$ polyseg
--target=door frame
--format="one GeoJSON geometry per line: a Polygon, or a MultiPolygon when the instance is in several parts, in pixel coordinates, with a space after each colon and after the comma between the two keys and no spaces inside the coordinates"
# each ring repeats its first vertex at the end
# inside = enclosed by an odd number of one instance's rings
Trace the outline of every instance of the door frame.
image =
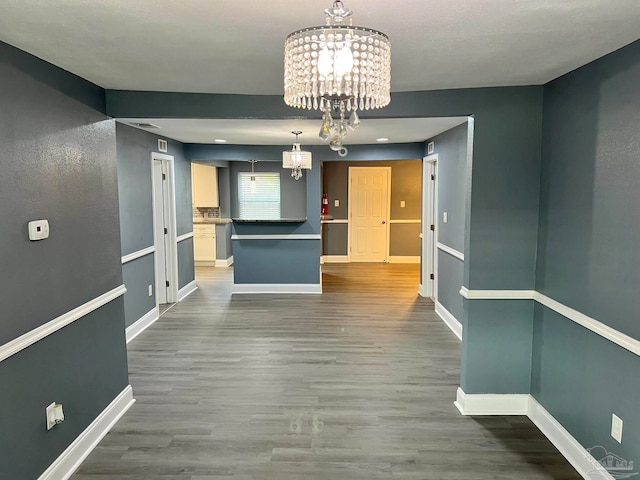
{"type": "Polygon", "coordinates": [[[385,258],[383,263],[388,263],[390,244],[390,223],[391,201],[391,183],[392,167],[388,166],[382,166],[378,167],[374,166],[358,167],[349,166],[348,173],[348,229],[347,262],[351,264],[351,252],[352,230],[353,221],[352,220],[352,211],[353,207],[352,196],[352,171],[355,169],[368,169],[375,168],[387,170],[387,199],[386,226],[386,235],[385,258]]]}
{"type": "Polygon", "coordinates": [[[159,304],[159,298],[158,293],[161,286],[161,281],[158,273],[159,269],[158,267],[159,263],[158,246],[161,241],[164,242],[165,238],[157,238],[156,232],[156,228],[160,211],[158,210],[155,199],[157,188],[163,188],[163,185],[157,185],[154,173],[154,161],[161,161],[166,177],[168,198],[165,198],[165,206],[168,210],[167,235],[167,239],[165,251],[167,269],[167,277],[169,280],[169,287],[167,290],[167,303],[174,303],[178,301],[178,271],[177,238],[176,203],[175,186],[175,175],[174,156],[156,152],[152,152],[150,161],[152,184],[152,206],[154,245],[156,251],[154,255],[154,272],[156,293],[155,297],[156,303],[156,308],[159,304]]]}
{"type": "Polygon", "coordinates": [[[422,199],[422,229],[421,238],[422,242],[421,257],[421,283],[419,287],[419,294],[424,297],[432,298],[436,302],[438,298],[438,289],[437,285],[438,273],[438,253],[437,249],[438,237],[438,229],[437,227],[439,215],[438,202],[438,154],[433,154],[423,158],[422,199]],[[434,225],[434,234],[430,236],[426,230],[430,225],[434,225]],[[435,180],[431,182],[431,175],[434,175],[435,180]],[[434,275],[434,279],[429,278],[432,272],[434,275]]]}

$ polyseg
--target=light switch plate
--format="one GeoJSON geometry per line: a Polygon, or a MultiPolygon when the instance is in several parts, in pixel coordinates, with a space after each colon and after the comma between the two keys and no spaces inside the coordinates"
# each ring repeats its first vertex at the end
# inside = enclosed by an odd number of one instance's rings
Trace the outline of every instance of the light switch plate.
{"type": "Polygon", "coordinates": [[[340,202],[337,198],[335,201],[334,199],[334,205],[335,207],[339,207],[340,206],[340,202]]]}
{"type": "Polygon", "coordinates": [[[611,435],[614,439],[620,443],[622,443],[623,421],[619,417],[612,413],[612,420],[611,435]]]}
{"type": "Polygon", "coordinates": [[[148,285],[148,296],[152,297],[151,296],[153,295],[153,287],[152,285],[148,285]]]}
{"type": "Polygon", "coordinates": [[[405,208],[406,204],[406,203],[403,199],[400,203],[400,207],[403,208],[405,208]]]}
{"type": "Polygon", "coordinates": [[[443,212],[443,223],[448,223],[448,212],[443,212]]]}

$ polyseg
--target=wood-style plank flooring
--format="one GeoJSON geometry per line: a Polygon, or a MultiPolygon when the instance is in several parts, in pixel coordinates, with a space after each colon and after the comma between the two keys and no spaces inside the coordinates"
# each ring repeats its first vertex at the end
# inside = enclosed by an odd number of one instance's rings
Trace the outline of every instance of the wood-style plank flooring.
{"type": "Polygon", "coordinates": [[[87,459],[71,480],[204,480],[497,479],[580,479],[576,472],[526,417],[461,417],[453,404],[459,380],[460,342],[434,314],[433,303],[417,296],[418,265],[324,265],[324,295],[231,295],[231,269],[201,268],[197,269],[198,290],[168,312],[129,345],[130,380],[137,402],[87,459]]]}

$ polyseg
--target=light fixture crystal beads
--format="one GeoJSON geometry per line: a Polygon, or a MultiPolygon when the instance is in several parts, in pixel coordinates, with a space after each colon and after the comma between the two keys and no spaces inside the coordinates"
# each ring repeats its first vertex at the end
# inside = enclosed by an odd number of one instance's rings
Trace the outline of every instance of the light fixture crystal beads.
{"type": "Polygon", "coordinates": [[[283,168],[291,169],[291,175],[295,180],[299,180],[302,176],[302,169],[312,169],[312,156],[311,152],[302,150],[299,142],[298,141],[298,136],[303,132],[299,131],[291,132],[297,137],[290,151],[283,151],[283,168]]]}
{"type": "Polygon", "coordinates": [[[342,139],[347,133],[346,125],[355,130],[360,122],[357,111],[386,107],[390,102],[391,64],[391,45],[388,37],[382,32],[369,28],[343,24],[353,13],[344,7],[342,1],[333,1],[333,8],[325,10],[326,25],[301,29],[290,34],[285,41],[284,74],[284,99],[286,104],[293,107],[319,110],[323,111],[323,122],[319,136],[333,145],[339,136],[339,148],[334,150],[346,153],[342,146],[342,139]],[[331,112],[335,112],[339,119],[334,122],[331,112]]]}

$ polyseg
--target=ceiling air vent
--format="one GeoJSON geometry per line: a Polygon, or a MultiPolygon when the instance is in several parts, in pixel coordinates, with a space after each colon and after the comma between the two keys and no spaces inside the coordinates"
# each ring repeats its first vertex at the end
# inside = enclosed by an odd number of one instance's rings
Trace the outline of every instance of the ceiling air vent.
{"type": "Polygon", "coordinates": [[[427,146],[427,154],[433,154],[435,149],[435,147],[434,142],[429,142],[427,146]]]}
{"type": "Polygon", "coordinates": [[[168,144],[166,140],[158,139],[158,148],[159,152],[167,152],[168,146],[168,144]]]}

